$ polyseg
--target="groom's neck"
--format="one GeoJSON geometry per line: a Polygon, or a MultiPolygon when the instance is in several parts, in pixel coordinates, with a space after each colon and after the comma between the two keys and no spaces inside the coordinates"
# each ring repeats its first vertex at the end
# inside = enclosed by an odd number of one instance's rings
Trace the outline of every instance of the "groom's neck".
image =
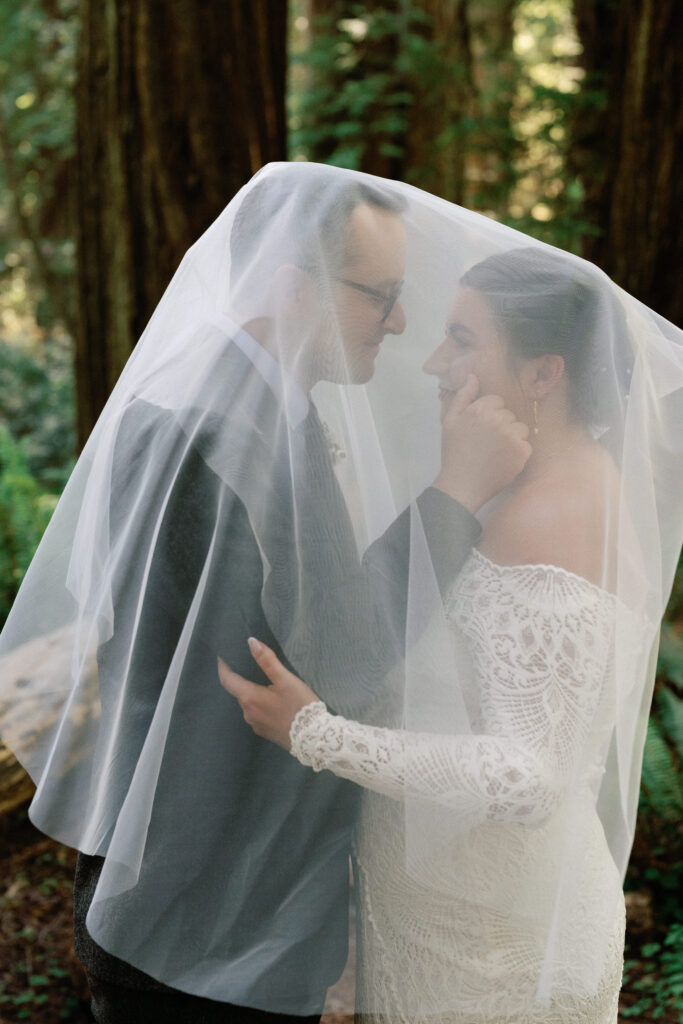
{"type": "MultiPolygon", "coordinates": [[[[283,364],[283,357],[295,352],[295,346],[290,344],[284,332],[272,317],[264,316],[251,319],[242,324],[242,328],[279,363],[283,364]]],[[[306,372],[302,365],[298,365],[296,359],[287,358],[284,367],[288,376],[292,380],[308,395],[313,387],[318,381],[312,373],[306,372]]]]}

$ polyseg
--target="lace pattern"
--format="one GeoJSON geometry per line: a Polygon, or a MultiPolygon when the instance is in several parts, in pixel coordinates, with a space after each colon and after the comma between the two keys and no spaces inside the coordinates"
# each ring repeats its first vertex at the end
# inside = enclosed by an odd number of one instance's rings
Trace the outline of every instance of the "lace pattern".
{"type": "MultiPolygon", "coordinates": [[[[473,655],[480,701],[479,719],[486,735],[457,736],[416,733],[356,723],[328,713],[322,701],[305,706],[291,727],[292,754],[317,771],[325,769],[394,799],[417,798],[464,812],[469,826],[482,821],[522,821],[530,824],[542,821],[555,809],[565,781],[584,749],[597,709],[610,651],[610,619],[603,606],[610,598],[577,577],[544,567],[524,567],[507,574],[477,553],[478,572],[463,571],[464,580],[448,601],[447,613],[452,623],[466,635],[473,655]]],[[[581,776],[587,782],[602,769],[588,765],[581,776]]]]}
{"type": "Polygon", "coordinates": [[[359,1007],[382,1012],[359,1017],[363,1021],[417,1022],[426,1017],[434,1024],[612,1024],[616,1021],[625,928],[623,893],[595,811],[592,788],[600,781],[605,743],[599,712],[610,665],[615,598],[581,578],[552,566],[499,567],[475,550],[462,571],[447,601],[447,620],[459,643],[467,644],[474,668],[476,694],[472,696],[472,716],[480,734],[463,736],[435,735],[361,724],[330,714],[322,702],[307,705],[297,716],[291,728],[292,754],[317,771],[328,769],[363,786],[366,791],[355,840],[362,960],[358,974],[359,1007]],[[575,802],[578,859],[572,866],[571,906],[565,907],[563,930],[557,938],[551,1006],[539,1006],[534,995],[547,933],[514,915],[514,899],[552,905],[558,879],[555,861],[563,815],[555,814],[570,784],[575,802]],[[415,799],[466,824],[471,832],[436,851],[422,879],[406,868],[404,801],[415,799]],[[505,888],[512,894],[510,908],[489,900],[487,894],[505,888]]]}

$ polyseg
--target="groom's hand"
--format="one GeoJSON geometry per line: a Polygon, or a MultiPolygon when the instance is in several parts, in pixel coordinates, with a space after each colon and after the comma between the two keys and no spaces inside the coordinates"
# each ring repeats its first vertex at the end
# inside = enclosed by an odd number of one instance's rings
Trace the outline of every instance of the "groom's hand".
{"type": "Polygon", "coordinates": [[[442,414],[442,466],[434,486],[444,491],[474,514],[487,502],[512,482],[525,466],[532,450],[527,438],[529,433],[528,426],[517,420],[512,412],[506,408],[502,398],[496,395],[478,397],[479,385],[476,375],[470,374],[465,383],[456,391],[442,414]]]}

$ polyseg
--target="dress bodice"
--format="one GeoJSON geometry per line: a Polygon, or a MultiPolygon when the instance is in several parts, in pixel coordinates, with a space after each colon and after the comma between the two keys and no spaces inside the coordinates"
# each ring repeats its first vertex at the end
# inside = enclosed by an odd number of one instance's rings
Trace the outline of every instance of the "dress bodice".
{"type": "Polygon", "coordinates": [[[304,707],[291,727],[292,753],[316,770],[328,769],[365,787],[355,843],[363,956],[359,978],[360,999],[369,1006],[391,1008],[390,1019],[412,1021],[431,1014],[435,1021],[516,1021],[599,1024],[615,1020],[623,954],[624,906],[619,876],[608,849],[595,805],[610,729],[607,682],[612,662],[615,597],[582,578],[554,566],[499,566],[473,550],[445,601],[446,618],[457,648],[468,666],[465,697],[472,728],[468,735],[426,732],[352,722],[328,713],[322,701],[304,707]],[[557,897],[562,901],[562,925],[554,940],[554,1005],[523,1018],[518,1014],[532,1006],[557,897]],[[422,816],[429,854],[421,864],[406,854],[406,823],[415,807],[422,816]],[[563,864],[563,839],[568,823],[574,831],[572,864],[563,864]]]}

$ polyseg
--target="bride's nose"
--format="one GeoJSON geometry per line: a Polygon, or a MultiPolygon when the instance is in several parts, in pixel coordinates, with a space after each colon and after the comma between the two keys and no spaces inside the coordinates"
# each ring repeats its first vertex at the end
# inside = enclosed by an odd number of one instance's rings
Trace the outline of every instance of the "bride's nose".
{"type": "Polygon", "coordinates": [[[430,375],[443,376],[448,373],[450,362],[448,356],[446,343],[442,342],[431,354],[424,363],[422,368],[425,373],[430,375]]]}

